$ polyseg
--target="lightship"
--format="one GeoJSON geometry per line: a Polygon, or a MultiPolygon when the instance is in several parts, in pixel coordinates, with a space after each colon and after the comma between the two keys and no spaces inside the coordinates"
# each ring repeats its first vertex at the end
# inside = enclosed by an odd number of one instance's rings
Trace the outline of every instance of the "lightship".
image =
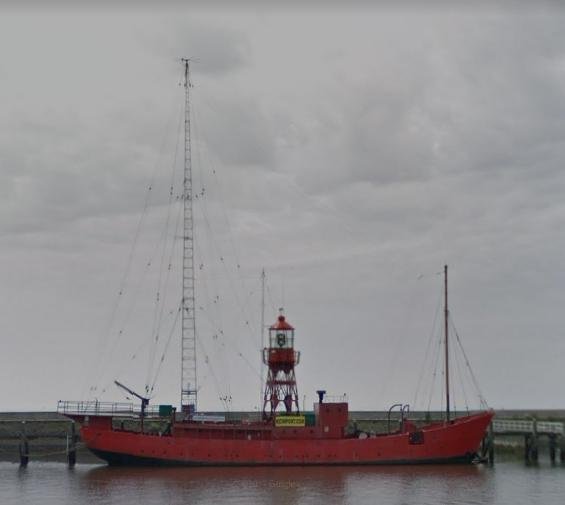
{"type": "Polygon", "coordinates": [[[349,407],[345,397],[333,398],[327,396],[325,391],[317,391],[318,401],[314,403],[313,414],[300,412],[295,369],[300,360],[300,354],[295,348],[295,330],[281,311],[275,323],[269,328],[267,346],[262,350],[267,373],[263,397],[262,418],[254,421],[227,421],[224,417],[199,414],[197,410],[196,343],[192,174],[190,126],[190,93],[189,60],[183,58],[185,98],[185,127],[183,271],[181,404],[180,413],[170,406],[149,407],[149,400],[118,382],[116,384],[141,400],[141,408],[138,412],[132,406],[95,402],[59,402],[58,411],[80,423],[81,439],[88,449],[111,465],[171,465],[216,466],[291,465],[358,465],[448,463],[469,463],[477,460],[479,447],[493,416],[491,409],[455,418],[450,411],[449,358],[448,343],[447,265],[444,269],[445,283],[444,311],[445,319],[445,353],[446,409],[444,419],[422,426],[407,418],[407,406],[401,406],[401,416],[397,427],[382,434],[370,434],[348,429],[349,407]],[[164,428],[157,430],[148,428],[149,422],[157,419],[164,428]],[[129,427],[123,421],[128,418],[138,419],[136,428],[129,427]]]}

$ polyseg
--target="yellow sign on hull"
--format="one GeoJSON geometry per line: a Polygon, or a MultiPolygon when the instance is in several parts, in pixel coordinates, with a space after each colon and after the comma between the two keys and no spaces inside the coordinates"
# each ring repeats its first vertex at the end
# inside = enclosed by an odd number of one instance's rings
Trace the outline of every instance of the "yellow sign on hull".
{"type": "Polygon", "coordinates": [[[275,418],[275,427],[301,427],[305,426],[305,416],[279,416],[275,418]]]}

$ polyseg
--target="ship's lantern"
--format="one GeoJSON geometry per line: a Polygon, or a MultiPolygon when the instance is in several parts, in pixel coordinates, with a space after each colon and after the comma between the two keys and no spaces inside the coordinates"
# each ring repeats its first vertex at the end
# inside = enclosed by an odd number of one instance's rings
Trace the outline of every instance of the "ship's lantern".
{"type": "Polygon", "coordinates": [[[279,314],[277,323],[270,327],[269,332],[269,347],[272,349],[290,349],[294,348],[294,329],[291,325],[287,323],[283,314],[279,314]]]}

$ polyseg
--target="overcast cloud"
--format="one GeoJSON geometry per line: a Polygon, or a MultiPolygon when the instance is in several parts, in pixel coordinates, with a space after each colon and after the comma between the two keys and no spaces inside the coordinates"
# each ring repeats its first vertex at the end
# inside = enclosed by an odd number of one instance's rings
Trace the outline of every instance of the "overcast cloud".
{"type": "MultiPolygon", "coordinates": [[[[441,2],[427,8],[358,5],[350,9],[264,8],[249,5],[238,12],[171,5],[164,11],[113,9],[3,10],[0,20],[0,334],[3,350],[0,356],[2,409],[54,409],[57,399],[79,399],[94,395],[123,400],[120,391],[103,387],[117,377],[142,390],[150,361],[154,372],[178,303],[178,261],[174,262],[159,348],[151,358],[151,328],[171,176],[178,192],[182,154],[174,155],[182,115],[181,56],[193,56],[194,155],[200,343],[201,409],[221,409],[218,396],[232,396],[231,408],[254,409],[258,402],[259,274],[264,266],[268,277],[268,322],[282,304],[297,330],[299,392],[313,402],[315,389],[349,393],[353,409],[385,408],[397,401],[413,402],[440,293],[439,273],[444,263],[450,264],[452,314],[486,398],[494,408],[560,407],[565,349],[562,326],[565,234],[565,11],[553,3],[511,9],[505,3],[461,9],[441,2]],[[118,295],[149,185],[152,189],[122,300],[118,295]]],[[[158,402],[178,403],[178,339],[171,340],[155,392],[158,402]]],[[[178,202],[168,218],[175,223],[178,202]]],[[[438,391],[431,406],[440,406],[438,391]]],[[[468,389],[470,407],[477,403],[468,389]]]]}

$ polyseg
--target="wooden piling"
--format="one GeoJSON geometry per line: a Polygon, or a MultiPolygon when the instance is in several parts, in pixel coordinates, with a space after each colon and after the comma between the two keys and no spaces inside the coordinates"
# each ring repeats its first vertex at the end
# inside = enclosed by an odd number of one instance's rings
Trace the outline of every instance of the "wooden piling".
{"type": "Polygon", "coordinates": [[[20,467],[24,468],[27,467],[29,460],[29,444],[27,436],[26,429],[25,421],[22,421],[21,424],[20,440],[19,451],[20,463],[20,467]]]}
{"type": "Polygon", "coordinates": [[[556,458],[556,452],[557,444],[556,435],[554,434],[550,434],[549,437],[549,451],[551,464],[555,464],[556,458]]]}
{"type": "Polygon", "coordinates": [[[524,457],[526,464],[530,463],[530,456],[531,458],[530,452],[531,438],[531,434],[527,433],[524,437],[524,457]]]}
{"type": "Polygon", "coordinates": [[[537,419],[534,419],[533,424],[532,444],[531,445],[531,458],[534,463],[538,463],[538,454],[539,456],[538,446],[537,419]]]}
{"type": "Polygon", "coordinates": [[[487,438],[488,436],[488,462],[490,465],[494,464],[494,430],[492,422],[489,425],[487,438]]]}
{"type": "Polygon", "coordinates": [[[527,450],[526,462],[529,463],[534,463],[534,464],[538,463],[539,456],[538,441],[534,434],[527,435],[528,442],[526,452],[527,450]]]}
{"type": "Polygon", "coordinates": [[[535,433],[529,433],[525,435],[525,461],[527,464],[534,463],[538,463],[538,442],[535,433]]]}
{"type": "Polygon", "coordinates": [[[70,433],[67,434],[67,459],[69,468],[73,468],[76,463],[76,432],[75,423],[73,420],[70,424],[70,433]]]}

